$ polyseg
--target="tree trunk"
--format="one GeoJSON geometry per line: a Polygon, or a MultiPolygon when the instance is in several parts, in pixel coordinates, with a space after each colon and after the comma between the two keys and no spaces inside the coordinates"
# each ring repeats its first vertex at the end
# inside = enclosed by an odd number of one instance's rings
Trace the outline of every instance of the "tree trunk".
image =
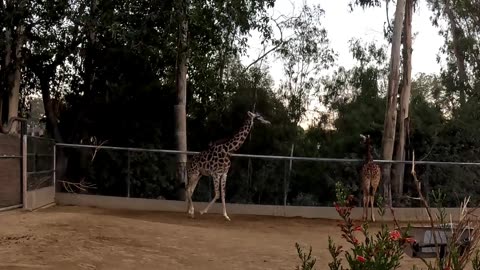
{"type": "Polygon", "coordinates": [[[458,69],[459,80],[460,86],[459,84],[460,105],[463,106],[466,101],[466,90],[470,89],[466,72],[464,51],[463,53],[461,44],[464,37],[463,31],[458,27],[455,16],[452,9],[450,5],[450,0],[444,0],[445,9],[444,9],[449,21],[451,34],[452,34],[453,52],[455,56],[456,60],[456,64],[458,69]]]}
{"type": "MultiPolygon", "coordinates": [[[[390,73],[388,86],[386,110],[384,124],[384,131],[382,141],[382,152],[384,160],[392,160],[393,154],[396,128],[397,108],[397,100],[399,76],[400,50],[401,39],[404,15],[405,11],[405,0],[397,0],[393,32],[390,66],[390,73]]],[[[392,164],[385,164],[383,167],[384,194],[385,202],[390,205],[392,204],[391,187],[391,168],[392,164]]]]}
{"type": "Polygon", "coordinates": [[[10,79],[11,62],[12,62],[11,58],[12,52],[11,45],[12,47],[12,40],[11,31],[8,27],[5,31],[5,35],[4,44],[5,42],[4,60],[2,74],[2,88],[0,92],[1,93],[0,100],[0,126],[9,121],[8,120],[8,96],[11,88],[10,79]],[[5,110],[5,115],[4,113],[5,110]]]}
{"type": "MultiPolygon", "coordinates": [[[[395,160],[404,161],[405,159],[405,145],[407,130],[407,120],[409,116],[409,110],[411,91],[411,70],[412,66],[411,62],[412,52],[412,30],[413,0],[406,0],[405,12],[403,50],[403,77],[402,88],[400,96],[400,114],[398,120],[399,131],[398,138],[398,143],[396,149],[395,160]]],[[[403,196],[404,176],[405,164],[399,163],[394,165],[394,195],[398,201],[403,196]]]]}
{"type": "MultiPolygon", "coordinates": [[[[18,111],[20,95],[21,76],[22,60],[22,48],[24,44],[25,37],[24,32],[24,25],[18,25],[17,30],[15,44],[15,62],[13,66],[15,68],[12,72],[12,82],[10,90],[8,110],[8,119],[18,116],[18,111]]],[[[18,123],[14,122],[9,133],[18,134],[17,124],[18,123]]]]}
{"type": "Polygon", "coordinates": [[[58,125],[57,121],[57,117],[54,112],[52,103],[51,99],[50,86],[50,76],[46,75],[39,75],[40,85],[43,102],[44,106],[45,114],[47,120],[46,125],[48,131],[52,135],[56,142],[63,143],[63,141],[58,125]]]}
{"type": "MultiPolygon", "coordinates": [[[[177,0],[178,31],[177,57],[176,78],[177,103],[175,106],[176,128],[177,149],[183,152],[187,151],[186,115],[186,101],[187,79],[187,61],[188,63],[187,52],[188,48],[187,41],[188,29],[187,10],[188,4],[187,0],[177,0]]],[[[182,153],[178,155],[177,165],[177,177],[179,184],[185,185],[187,182],[186,170],[187,154],[182,153]]],[[[178,194],[180,200],[185,199],[185,189],[179,189],[180,194],[178,194]]]]}

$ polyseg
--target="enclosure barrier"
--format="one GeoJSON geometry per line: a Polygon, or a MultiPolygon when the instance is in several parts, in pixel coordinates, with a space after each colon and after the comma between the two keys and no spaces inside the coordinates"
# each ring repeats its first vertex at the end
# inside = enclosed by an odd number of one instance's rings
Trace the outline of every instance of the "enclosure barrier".
{"type": "Polygon", "coordinates": [[[21,179],[22,169],[22,160],[23,156],[21,150],[21,142],[19,136],[8,135],[0,134],[0,211],[8,210],[23,207],[22,198],[22,183],[21,179]]]}
{"type": "MultiPolygon", "coordinates": [[[[175,150],[153,149],[107,146],[56,143],[55,148],[60,147],[66,149],[81,149],[92,151],[99,155],[103,151],[111,151],[109,158],[113,158],[113,152],[125,153],[120,159],[124,161],[119,168],[112,168],[110,172],[119,174],[121,178],[102,179],[112,181],[113,185],[121,186],[119,193],[114,195],[97,191],[96,195],[81,192],[85,194],[74,194],[57,191],[55,200],[58,205],[72,205],[137,210],[185,212],[186,208],[185,202],[153,197],[148,194],[140,194],[134,188],[145,183],[139,183],[139,177],[135,177],[133,171],[137,170],[139,166],[133,165],[139,154],[145,156],[139,161],[146,164],[156,162],[145,153],[153,153],[163,155],[158,160],[168,159],[167,155],[171,155],[173,162],[176,154],[184,153],[190,155],[198,153],[191,151],[184,152],[175,150]],[[125,174],[120,174],[119,170],[126,170],[125,174]]],[[[263,215],[275,216],[336,219],[338,215],[333,207],[323,206],[287,205],[287,193],[290,188],[290,180],[286,177],[277,183],[283,184],[282,191],[277,193],[283,198],[276,200],[277,204],[261,204],[236,202],[227,204],[227,210],[231,215],[240,214],[263,215]]],[[[259,160],[286,161],[299,161],[330,163],[362,163],[361,159],[320,158],[312,157],[277,156],[239,154],[233,154],[232,157],[247,158],[259,160]]],[[[395,217],[400,221],[427,221],[428,219],[425,209],[412,207],[410,208],[395,208],[395,217]]],[[[420,160],[415,162],[416,165],[459,166],[468,166],[476,168],[480,168],[480,163],[466,162],[441,162],[420,160]]],[[[452,220],[456,220],[460,214],[458,208],[446,208],[447,214],[452,216],[452,220]]],[[[209,198],[202,201],[195,200],[195,207],[197,211],[203,208],[212,197],[210,193],[209,198]]],[[[397,163],[412,164],[412,161],[374,160],[379,163],[397,163]]],[[[218,200],[209,212],[216,213],[221,213],[221,205],[218,200]]],[[[353,209],[352,217],[360,219],[362,212],[362,207],[353,209]]],[[[384,219],[389,220],[394,219],[387,209],[384,219]]],[[[211,191],[210,180],[202,182],[209,185],[207,190],[211,191]]],[[[148,193],[148,186],[143,188],[148,193]]],[[[227,186],[234,184],[232,180],[227,186]]],[[[168,170],[167,166],[163,170],[168,170]]]]}
{"type": "Polygon", "coordinates": [[[23,172],[24,209],[30,210],[34,210],[54,203],[55,199],[55,163],[56,159],[55,152],[55,142],[48,138],[24,135],[23,138],[24,174],[23,172]]]}
{"type": "MultiPolygon", "coordinates": [[[[177,212],[186,213],[186,205],[183,201],[130,198],[107,196],[67,193],[56,193],[56,204],[64,206],[76,206],[91,207],[107,209],[142,211],[177,212]]],[[[302,206],[257,205],[249,204],[233,204],[227,203],[226,205],[229,216],[233,219],[235,215],[252,215],[282,217],[295,217],[320,219],[339,220],[340,218],[334,207],[302,206]]],[[[429,222],[428,216],[424,208],[395,208],[395,219],[400,222],[404,222],[425,223],[429,222]]],[[[458,221],[460,214],[460,208],[445,208],[447,216],[452,216],[452,221],[458,221]]],[[[209,213],[222,214],[222,205],[218,202],[210,208],[209,213]]],[[[353,208],[351,215],[353,219],[361,219],[362,215],[362,208],[353,208]]],[[[196,212],[197,219],[202,217],[198,214],[198,209],[203,209],[209,203],[205,202],[195,202],[196,212]]],[[[376,214],[377,220],[394,221],[393,217],[388,210],[387,213],[381,218],[376,214]]],[[[438,214],[437,210],[432,208],[432,215],[438,214]]],[[[480,215],[480,210],[476,210],[473,214],[480,215]]]]}

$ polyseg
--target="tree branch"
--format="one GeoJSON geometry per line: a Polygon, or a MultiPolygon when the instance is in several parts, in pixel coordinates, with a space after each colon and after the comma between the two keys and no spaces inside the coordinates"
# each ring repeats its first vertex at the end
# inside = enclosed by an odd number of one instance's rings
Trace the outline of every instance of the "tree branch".
{"type": "Polygon", "coordinates": [[[282,29],[276,19],[272,19],[276,25],[280,32],[280,39],[278,44],[263,54],[251,63],[244,69],[243,73],[245,73],[249,68],[257,63],[267,56],[272,52],[277,50],[280,46],[282,46],[285,42],[283,39],[283,33],[282,29]]]}
{"type": "Polygon", "coordinates": [[[8,125],[4,126],[0,123],[0,132],[5,134],[10,133],[12,126],[15,121],[22,122],[28,121],[27,120],[27,119],[19,117],[13,117],[9,119],[7,124],[8,125]]]}
{"type": "Polygon", "coordinates": [[[438,260],[440,259],[440,255],[438,246],[438,242],[435,230],[434,220],[428,203],[423,194],[421,190],[421,184],[417,177],[415,169],[415,153],[416,152],[412,151],[412,166],[411,173],[413,177],[415,184],[416,189],[418,193],[420,201],[422,201],[423,204],[429,218],[431,229],[433,235],[437,259],[438,260]]]}
{"type": "MultiPolygon", "coordinates": [[[[58,180],[58,182],[62,183],[63,186],[65,190],[69,193],[76,193],[75,190],[79,190],[85,192],[86,192],[90,189],[95,189],[97,188],[95,184],[85,181],[85,177],[83,177],[78,183],[64,180],[58,180]]],[[[91,158],[90,162],[91,164],[94,160],[98,151],[102,145],[104,145],[108,140],[102,142],[95,148],[91,158]]]]}

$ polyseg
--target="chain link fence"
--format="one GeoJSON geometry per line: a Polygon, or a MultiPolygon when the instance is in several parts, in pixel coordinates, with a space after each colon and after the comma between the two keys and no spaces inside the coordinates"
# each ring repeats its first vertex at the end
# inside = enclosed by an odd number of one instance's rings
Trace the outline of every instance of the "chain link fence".
{"type": "Polygon", "coordinates": [[[27,191],[37,190],[46,187],[54,186],[54,155],[55,141],[43,137],[27,136],[27,184],[27,191]]]}

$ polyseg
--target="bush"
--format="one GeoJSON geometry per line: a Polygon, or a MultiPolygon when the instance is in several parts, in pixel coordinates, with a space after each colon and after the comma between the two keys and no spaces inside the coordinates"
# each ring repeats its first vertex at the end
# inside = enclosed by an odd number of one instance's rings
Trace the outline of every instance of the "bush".
{"type": "MultiPolygon", "coordinates": [[[[328,241],[328,248],[333,260],[328,265],[330,270],[392,270],[400,268],[404,246],[416,242],[408,234],[409,224],[402,232],[391,207],[390,209],[394,218],[395,230],[390,230],[385,223],[381,223],[381,230],[373,234],[369,232],[368,221],[357,225],[351,217],[351,212],[354,206],[352,202],[353,198],[341,184],[337,182],[335,208],[341,219],[338,225],[343,237],[351,246],[348,250],[341,246],[337,246],[329,236],[328,241]],[[342,263],[342,253],[346,261],[346,269],[342,263]],[[359,241],[358,234],[363,235],[364,241],[359,241]]],[[[480,238],[480,230],[475,221],[479,221],[473,214],[467,210],[468,198],[462,203],[460,219],[456,229],[452,229],[452,235],[449,239],[447,245],[449,251],[444,258],[437,257],[434,263],[422,260],[428,270],[460,270],[466,267],[467,262],[471,263],[473,270],[480,270],[480,251],[473,252],[476,248],[480,238]],[[475,223],[474,231],[470,237],[470,244],[462,254],[458,248],[458,236],[461,231],[475,223]]],[[[434,194],[434,203],[438,212],[436,220],[430,218],[432,228],[445,226],[446,212],[441,203],[441,191],[434,194]]],[[[313,270],[316,260],[311,256],[312,250],[311,246],[308,254],[304,252],[296,242],[297,253],[302,262],[302,266],[297,266],[296,270],[313,270]]],[[[381,218],[385,213],[381,196],[377,201],[377,205],[381,218]]],[[[423,201],[426,209],[430,214],[430,209],[427,202],[423,201]]],[[[415,265],[412,269],[417,269],[415,265]]]]}

